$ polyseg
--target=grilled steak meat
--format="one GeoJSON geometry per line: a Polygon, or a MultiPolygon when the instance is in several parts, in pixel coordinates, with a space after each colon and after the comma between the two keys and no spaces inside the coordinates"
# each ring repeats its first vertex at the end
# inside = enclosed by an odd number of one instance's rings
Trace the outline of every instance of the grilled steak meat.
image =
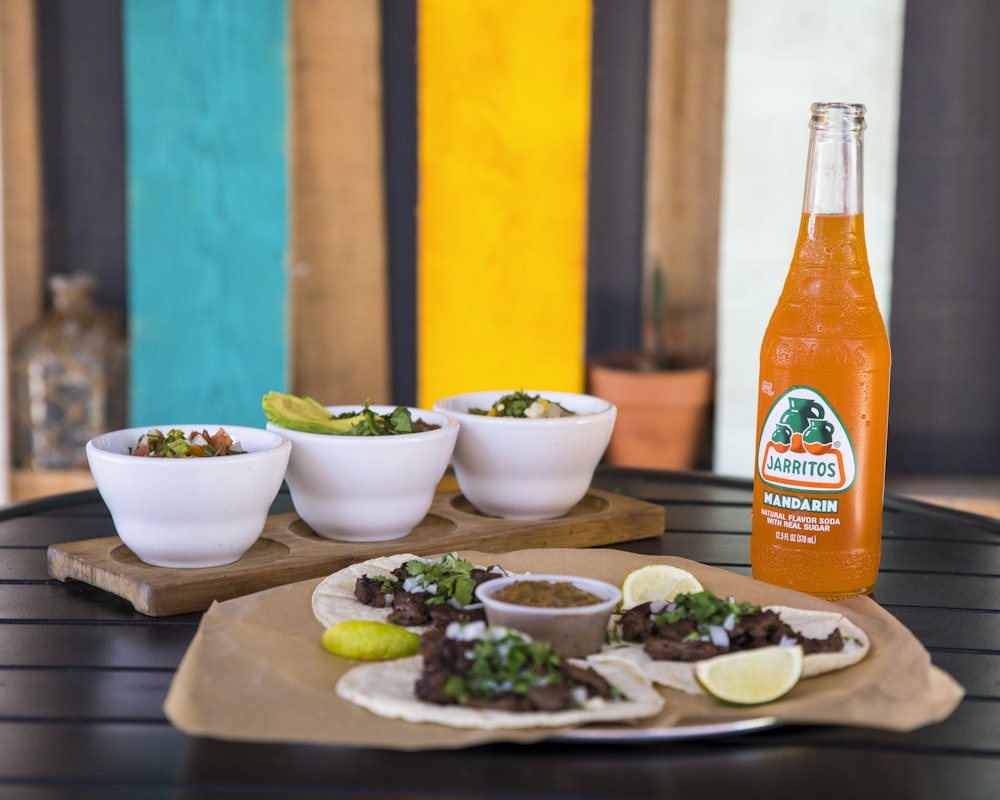
{"type": "MultiPolygon", "coordinates": [[[[355,600],[372,607],[391,609],[388,621],[401,626],[445,626],[453,621],[466,622],[486,619],[481,606],[469,607],[458,605],[435,592],[405,589],[406,582],[412,578],[405,562],[391,572],[391,581],[383,577],[372,577],[366,574],[356,580],[354,591],[355,600]]],[[[476,585],[506,574],[497,567],[484,568],[473,567],[468,575],[476,585]]]]}
{"type": "Polygon", "coordinates": [[[844,648],[843,637],[837,628],[825,639],[815,639],[804,636],[782,621],[778,613],[772,610],[762,609],[742,617],[726,632],[728,643],[721,643],[699,635],[696,624],[688,618],[669,623],[657,624],[651,603],[644,603],[626,611],[620,618],[621,637],[626,641],[643,644],[644,651],[653,659],[692,662],[729,652],[752,649],[770,645],[777,645],[792,640],[801,645],[805,654],[825,652],[838,652],[844,648]]]}
{"type": "Polygon", "coordinates": [[[404,590],[396,590],[392,600],[392,611],[387,620],[401,626],[417,626],[432,625],[436,627],[442,627],[454,621],[466,622],[486,619],[482,607],[472,608],[459,608],[448,603],[429,603],[436,596],[426,592],[408,592],[404,590]]]}
{"type": "MultiPolygon", "coordinates": [[[[557,711],[575,708],[579,705],[578,696],[580,688],[590,697],[596,696],[608,699],[613,698],[613,689],[606,679],[593,670],[562,660],[558,664],[559,680],[532,686],[526,694],[503,691],[489,698],[470,696],[464,701],[467,706],[520,712],[539,711],[557,711]]],[[[420,653],[424,661],[423,671],[415,686],[416,697],[426,701],[445,705],[458,703],[460,699],[446,690],[450,678],[467,674],[475,662],[469,657],[475,642],[448,638],[445,628],[436,628],[421,637],[420,653]]]]}
{"type": "Polygon", "coordinates": [[[386,596],[382,591],[382,583],[377,579],[364,575],[355,582],[354,596],[362,604],[378,608],[382,608],[386,607],[386,596]]]}

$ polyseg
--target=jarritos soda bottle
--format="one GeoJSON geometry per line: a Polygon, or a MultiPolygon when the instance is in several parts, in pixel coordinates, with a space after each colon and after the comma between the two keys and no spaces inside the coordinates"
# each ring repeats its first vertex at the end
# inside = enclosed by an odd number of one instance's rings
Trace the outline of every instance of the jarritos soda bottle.
{"type": "Polygon", "coordinates": [[[864,105],[843,103],[813,103],[802,219],[796,246],[784,287],[765,333],[761,347],[751,551],[753,577],[831,600],[870,593],[875,585],[880,559],[891,350],[871,278],[865,240],[862,202],[864,105]]]}

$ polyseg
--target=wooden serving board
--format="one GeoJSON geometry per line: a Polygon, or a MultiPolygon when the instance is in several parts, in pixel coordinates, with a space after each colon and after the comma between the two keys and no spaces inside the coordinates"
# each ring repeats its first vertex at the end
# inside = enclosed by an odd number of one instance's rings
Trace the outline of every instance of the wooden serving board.
{"type": "Polygon", "coordinates": [[[239,561],[224,566],[204,568],[164,568],[143,564],[117,536],[51,545],[48,550],[48,573],[60,581],[82,581],[126,599],[141,613],[158,617],[205,610],[211,603],[290,583],[328,575],[355,562],[395,553],[426,555],[469,549],[497,553],[523,549],[566,547],[582,548],[630,541],[657,536],[664,530],[664,511],[661,506],[593,488],[567,515],[553,520],[517,521],[486,517],[475,510],[459,491],[438,492],[427,516],[412,533],[400,539],[365,543],[337,542],[320,537],[293,512],[270,516],[258,541],[239,561]]]}

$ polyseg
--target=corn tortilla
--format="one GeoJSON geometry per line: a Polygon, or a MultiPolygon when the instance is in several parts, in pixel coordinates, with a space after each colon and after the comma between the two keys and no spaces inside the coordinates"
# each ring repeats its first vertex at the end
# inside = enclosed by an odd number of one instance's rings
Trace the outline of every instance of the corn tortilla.
{"type": "MultiPolygon", "coordinates": [[[[802,678],[808,678],[849,667],[862,661],[870,650],[870,641],[864,631],[840,613],[801,609],[772,605],[763,609],[776,611],[787,624],[805,637],[820,639],[827,637],[835,628],[839,629],[845,641],[845,648],[839,652],[807,654],[804,659],[802,678]]],[[[694,662],[656,660],[646,654],[641,643],[627,643],[617,646],[606,646],[601,652],[590,657],[590,661],[596,663],[624,662],[636,667],[654,684],[696,695],[705,695],[694,674],[694,662]]]]}
{"type": "MultiPolygon", "coordinates": [[[[523,712],[475,708],[456,704],[444,705],[424,701],[416,698],[414,686],[422,670],[423,662],[421,655],[393,661],[368,664],[352,668],[341,677],[336,686],[336,691],[339,696],[380,716],[415,723],[435,723],[456,728],[492,730],[574,726],[590,723],[634,720],[654,716],[662,710],[664,699],[646,678],[624,663],[588,664],[626,695],[627,699],[611,701],[591,697],[583,708],[549,712],[537,711],[523,712]]],[[[576,660],[577,664],[588,666],[587,662],[576,660]]]]}
{"type": "MultiPolygon", "coordinates": [[[[393,570],[410,560],[433,561],[428,558],[407,553],[380,557],[352,564],[330,575],[319,583],[313,592],[311,602],[314,615],[325,628],[344,621],[363,620],[386,622],[393,611],[390,607],[380,608],[366,605],[356,599],[354,593],[357,580],[365,575],[373,577],[379,575],[390,577],[393,570]]],[[[429,630],[432,625],[422,626],[408,626],[409,630],[419,633],[429,630]]],[[[475,565],[487,568],[493,565],[475,565]]]]}

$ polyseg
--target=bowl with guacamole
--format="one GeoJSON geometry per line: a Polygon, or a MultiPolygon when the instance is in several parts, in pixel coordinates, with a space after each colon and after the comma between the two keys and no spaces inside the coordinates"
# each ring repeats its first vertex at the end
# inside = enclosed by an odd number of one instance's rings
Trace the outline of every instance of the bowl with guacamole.
{"type": "Polygon", "coordinates": [[[285,478],[296,513],[318,536],[332,540],[360,542],[399,539],[409,534],[425,518],[451,457],[460,427],[456,420],[445,414],[413,407],[369,404],[325,406],[311,398],[271,392],[262,401],[268,429],[291,440],[292,449],[285,478]]]}

